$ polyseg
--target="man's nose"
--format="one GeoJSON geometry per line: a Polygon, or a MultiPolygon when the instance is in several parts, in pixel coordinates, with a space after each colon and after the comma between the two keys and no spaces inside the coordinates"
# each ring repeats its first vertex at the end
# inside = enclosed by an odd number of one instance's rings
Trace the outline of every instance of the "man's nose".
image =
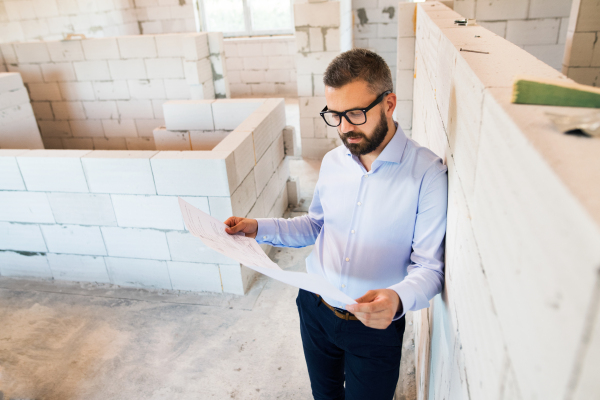
{"type": "Polygon", "coordinates": [[[355,127],[356,126],[348,122],[348,120],[344,117],[341,118],[340,130],[342,134],[344,134],[353,131],[355,127]]]}

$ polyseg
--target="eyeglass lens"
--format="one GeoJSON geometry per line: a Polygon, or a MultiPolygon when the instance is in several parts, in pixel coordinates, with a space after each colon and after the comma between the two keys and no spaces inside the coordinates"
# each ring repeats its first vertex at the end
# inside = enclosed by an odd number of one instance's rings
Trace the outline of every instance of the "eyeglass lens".
{"type": "MultiPolygon", "coordinates": [[[[346,113],[346,115],[352,124],[362,124],[366,122],[366,115],[363,111],[359,110],[353,110],[355,111],[350,111],[346,113]]],[[[326,112],[324,115],[326,121],[329,125],[336,126],[340,125],[340,115],[336,113],[330,112],[326,112]]]]}

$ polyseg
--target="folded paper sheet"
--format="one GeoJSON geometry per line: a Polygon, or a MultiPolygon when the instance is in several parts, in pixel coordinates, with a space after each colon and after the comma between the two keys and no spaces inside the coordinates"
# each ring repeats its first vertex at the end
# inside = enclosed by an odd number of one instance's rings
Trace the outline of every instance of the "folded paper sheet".
{"type": "Polygon", "coordinates": [[[275,279],[293,286],[337,300],[346,304],[357,304],[354,300],[336,288],[323,277],[318,275],[283,270],[267,256],[254,239],[246,237],[242,234],[230,235],[225,231],[226,225],[183,200],[178,198],[185,225],[192,235],[198,237],[205,245],[222,254],[233,259],[254,270],[275,279]]]}

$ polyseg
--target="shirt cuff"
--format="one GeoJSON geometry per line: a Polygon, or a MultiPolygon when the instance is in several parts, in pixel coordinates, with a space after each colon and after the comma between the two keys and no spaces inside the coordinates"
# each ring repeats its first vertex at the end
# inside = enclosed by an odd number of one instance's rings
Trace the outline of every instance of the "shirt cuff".
{"type": "Polygon", "coordinates": [[[257,234],[255,240],[259,243],[271,243],[274,235],[277,229],[276,224],[273,218],[256,218],[258,223],[257,234]]]}
{"type": "Polygon", "coordinates": [[[402,281],[387,288],[394,290],[398,295],[402,304],[403,312],[396,312],[392,320],[393,321],[399,319],[406,314],[407,311],[414,305],[415,301],[415,297],[412,289],[407,282],[402,281]]]}

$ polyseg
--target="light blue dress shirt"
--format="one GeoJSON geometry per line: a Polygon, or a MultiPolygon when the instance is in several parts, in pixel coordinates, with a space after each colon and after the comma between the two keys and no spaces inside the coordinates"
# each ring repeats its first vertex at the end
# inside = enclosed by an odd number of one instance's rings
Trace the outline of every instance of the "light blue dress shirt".
{"type": "MultiPolygon", "coordinates": [[[[393,321],[401,318],[407,310],[415,311],[429,306],[429,300],[441,291],[444,280],[444,244],[446,228],[447,196],[447,168],[433,152],[408,138],[396,123],[397,128],[393,137],[373,163],[368,173],[358,158],[352,155],[343,144],[324,155],[309,214],[289,219],[281,218],[259,218],[256,241],[274,246],[299,248],[315,244],[306,261],[307,272],[324,276],[329,282],[352,298],[359,298],[369,290],[386,288],[395,290],[403,303],[403,312],[395,314],[393,321]]],[[[345,304],[327,297],[322,298],[334,307],[345,308],[345,304]]]]}

